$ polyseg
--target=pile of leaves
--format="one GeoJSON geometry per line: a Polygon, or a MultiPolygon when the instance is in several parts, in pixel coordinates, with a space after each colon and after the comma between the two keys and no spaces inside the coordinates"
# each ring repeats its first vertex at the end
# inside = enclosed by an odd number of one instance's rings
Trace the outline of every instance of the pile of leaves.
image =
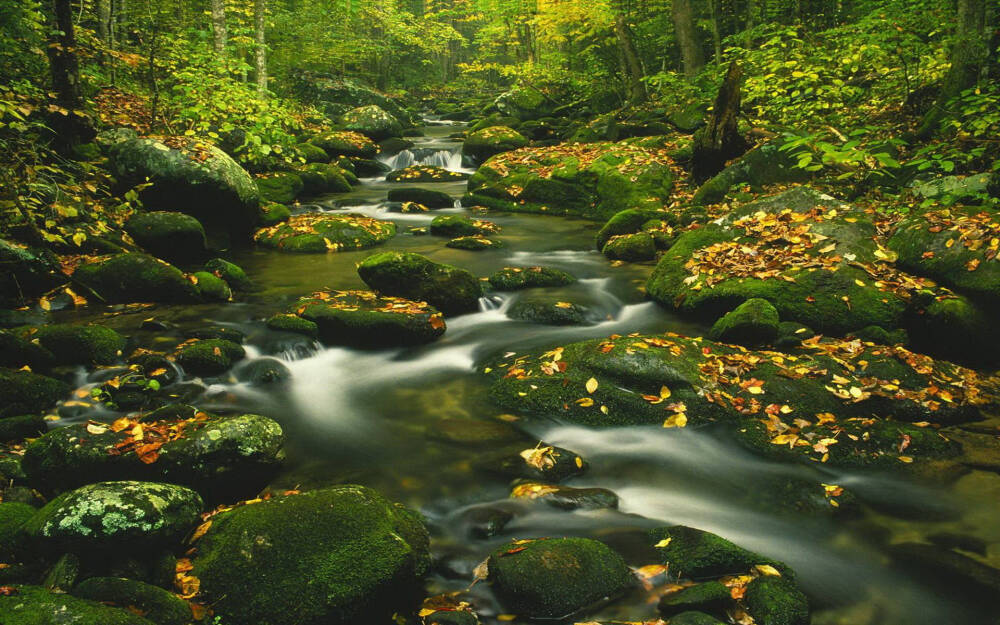
{"type": "MultiPolygon", "coordinates": [[[[948,249],[957,243],[973,253],[983,249],[983,255],[986,261],[995,261],[1000,247],[1000,224],[995,220],[994,215],[985,211],[970,215],[958,215],[947,209],[925,211],[921,216],[927,221],[927,230],[933,233],[954,232],[956,237],[947,239],[945,244],[948,249]]],[[[967,271],[975,271],[981,262],[977,257],[966,262],[967,271]]],[[[934,252],[927,252],[924,257],[933,257],[934,252]]]]}
{"type": "Polygon", "coordinates": [[[199,411],[189,418],[178,420],[164,420],[147,422],[137,418],[129,417],[119,418],[109,425],[94,421],[88,422],[87,431],[92,434],[97,435],[110,431],[124,435],[121,440],[108,450],[109,455],[122,455],[135,454],[144,464],[152,464],[158,460],[160,449],[164,444],[184,438],[190,429],[199,427],[208,421],[211,416],[207,413],[199,411]]]}
{"type": "MultiPolygon", "coordinates": [[[[546,147],[529,147],[503,153],[490,159],[488,167],[502,176],[510,175],[514,170],[529,169],[534,174],[545,179],[551,179],[560,168],[586,169],[599,160],[615,166],[619,173],[634,182],[649,165],[654,164],[671,167],[675,164],[669,154],[670,150],[663,148],[645,148],[623,143],[598,142],[596,143],[567,143],[546,147]]],[[[515,198],[520,192],[512,188],[511,193],[515,198]]]]}
{"type": "Polygon", "coordinates": [[[300,316],[306,314],[310,306],[321,304],[325,307],[348,312],[359,311],[364,311],[406,315],[421,315],[430,314],[430,324],[435,330],[445,326],[442,315],[425,302],[408,300],[402,298],[376,294],[372,291],[354,290],[326,290],[315,292],[297,304],[295,311],[300,316]]]}

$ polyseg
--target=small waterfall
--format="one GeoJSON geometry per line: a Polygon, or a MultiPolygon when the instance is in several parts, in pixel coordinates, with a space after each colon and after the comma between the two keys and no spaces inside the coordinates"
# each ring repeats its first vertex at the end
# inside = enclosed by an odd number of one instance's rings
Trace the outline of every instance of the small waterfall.
{"type": "Polygon", "coordinates": [[[416,148],[409,150],[404,150],[396,155],[380,157],[380,161],[388,166],[394,171],[416,165],[437,166],[452,171],[461,171],[463,167],[463,160],[460,148],[456,148],[449,150],[437,150],[430,148],[416,148]]]}

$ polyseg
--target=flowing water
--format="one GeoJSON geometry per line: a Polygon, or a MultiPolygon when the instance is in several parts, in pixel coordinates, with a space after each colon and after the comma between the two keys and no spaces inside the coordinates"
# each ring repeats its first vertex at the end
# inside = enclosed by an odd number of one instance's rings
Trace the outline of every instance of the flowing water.
{"type": "MultiPolygon", "coordinates": [[[[288,435],[288,464],[274,488],[307,488],[347,482],[363,483],[423,512],[429,520],[436,564],[429,584],[430,594],[467,589],[475,567],[496,546],[513,538],[561,535],[593,536],[616,546],[635,567],[655,562],[641,545],[644,529],[678,523],[713,531],[795,568],[814,605],[817,624],[924,625],[995,623],[988,607],[974,606],[945,589],[947,580],[921,579],[891,567],[876,546],[886,539],[911,540],[943,530],[974,534],[992,543],[993,564],[1000,564],[999,476],[974,472],[946,491],[882,476],[774,463],[754,457],[711,429],[685,430],[639,427],[599,430],[541,422],[515,422],[525,449],[542,440],[574,451],[592,463],[589,472],[569,484],[610,488],[621,498],[620,510],[562,512],[541,503],[508,499],[510,480],[488,469],[491,447],[510,444],[515,435],[496,430],[500,411],[491,404],[477,365],[498,354],[622,333],[673,331],[698,336],[708,329],[645,301],[640,288],[652,267],[638,263],[614,267],[592,248],[598,224],[577,219],[491,213],[488,218],[502,225],[504,248],[473,252],[445,248],[443,239],[409,234],[409,228],[427,226],[434,214],[394,214],[384,200],[389,183],[370,179],[350,193],[319,199],[302,210],[358,212],[398,222],[400,234],[385,247],[416,252],[485,276],[504,266],[540,264],[564,269],[581,279],[572,286],[484,297],[479,313],[448,319],[448,332],[436,343],[418,348],[372,351],[323,347],[304,338],[267,330],[263,321],[301,296],[321,288],[364,288],[354,266],[373,250],[323,255],[294,255],[250,250],[233,257],[262,288],[237,303],[118,311],[101,319],[147,347],[166,349],[180,340],[181,330],[210,325],[228,326],[246,332],[249,358],[276,357],[286,362],[293,376],[281,387],[251,387],[228,378],[190,385],[184,399],[209,410],[256,412],[278,419],[288,435]],[[847,522],[797,513],[768,495],[768,484],[787,477],[849,486],[870,506],[862,517],[847,522]],[[591,325],[555,329],[509,319],[504,311],[518,298],[543,294],[589,307],[591,325]],[[470,535],[471,518],[498,509],[514,516],[500,536],[483,539],[470,535]],[[177,332],[139,330],[141,321],[150,317],[177,325],[177,332]],[[493,426],[482,437],[467,434],[485,423],[493,426]]],[[[421,162],[466,172],[457,141],[446,138],[461,127],[442,123],[429,125],[412,150],[381,159],[396,166],[421,162]]],[[[653,618],[656,605],[640,590],[583,620],[653,618]]],[[[479,583],[470,591],[483,620],[493,624],[499,612],[487,585],[479,583]]],[[[92,410],[63,408],[64,423],[94,417],[92,410]]],[[[427,185],[460,197],[465,183],[436,183],[427,185]]],[[[104,371],[78,380],[84,388],[112,375],[104,371]]],[[[469,212],[458,206],[443,212],[469,212]]]]}

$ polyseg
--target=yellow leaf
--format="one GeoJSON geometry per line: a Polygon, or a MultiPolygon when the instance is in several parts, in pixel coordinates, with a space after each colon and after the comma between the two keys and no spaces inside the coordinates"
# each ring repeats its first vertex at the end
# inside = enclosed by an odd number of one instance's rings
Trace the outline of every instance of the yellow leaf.
{"type": "Polygon", "coordinates": [[[685,413],[681,412],[668,417],[664,422],[662,427],[667,428],[672,428],[677,427],[682,428],[687,425],[687,417],[685,413]]]}
{"type": "Polygon", "coordinates": [[[670,397],[671,395],[671,391],[668,387],[664,386],[661,386],[660,393],[660,395],[659,393],[661,399],[666,399],[670,397]]]}
{"type": "Polygon", "coordinates": [[[762,387],[760,386],[755,385],[747,388],[747,391],[752,394],[756,395],[757,394],[761,394],[764,392],[762,387]]]}
{"type": "Polygon", "coordinates": [[[599,385],[597,380],[592,377],[588,379],[585,386],[588,393],[592,394],[596,391],[599,385]]]}
{"type": "Polygon", "coordinates": [[[787,444],[792,447],[798,440],[800,436],[793,434],[783,434],[771,439],[771,443],[777,445],[782,445],[787,444]]]}
{"type": "Polygon", "coordinates": [[[775,576],[780,577],[781,573],[777,569],[770,565],[764,564],[758,564],[753,567],[757,571],[762,575],[767,576],[775,576]]]}
{"type": "Polygon", "coordinates": [[[584,398],[576,399],[575,403],[583,407],[590,407],[594,405],[594,399],[587,397],[584,398]]]}
{"type": "Polygon", "coordinates": [[[94,435],[99,435],[107,432],[108,428],[103,425],[95,423],[91,423],[87,425],[87,432],[94,435]]]}
{"type": "Polygon", "coordinates": [[[672,540],[673,539],[668,537],[660,541],[654,545],[654,547],[659,548],[664,548],[668,546],[671,542],[672,540]]]}
{"type": "Polygon", "coordinates": [[[899,456],[898,458],[900,462],[907,463],[911,463],[913,462],[913,458],[908,456],[899,456]]]}

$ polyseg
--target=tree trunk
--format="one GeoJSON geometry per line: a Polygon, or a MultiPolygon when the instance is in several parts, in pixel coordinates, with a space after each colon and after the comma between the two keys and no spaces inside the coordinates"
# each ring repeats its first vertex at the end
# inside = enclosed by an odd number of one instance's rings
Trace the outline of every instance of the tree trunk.
{"type": "Polygon", "coordinates": [[[110,34],[111,12],[111,0],[98,0],[97,5],[97,31],[99,39],[105,44],[109,44],[110,34]]]}
{"type": "Polygon", "coordinates": [[[677,41],[680,48],[685,76],[694,77],[704,65],[704,56],[696,33],[691,0],[674,0],[672,4],[672,13],[677,41]]]}
{"type": "Polygon", "coordinates": [[[211,0],[211,16],[214,40],[214,48],[217,56],[221,59],[226,59],[227,35],[227,29],[224,0],[211,0]]]}
{"type": "Polygon", "coordinates": [[[77,59],[72,7],[70,0],[53,0],[53,22],[54,40],[48,49],[53,86],[60,104],[69,109],[79,108],[82,104],[80,89],[79,63],[77,59]]]}
{"type": "Polygon", "coordinates": [[[714,62],[717,66],[721,64],[722,60],[722,48],[719,18],[719,0],[709,0],[710,14],[712,33],[712,38],[714,54],[714,62]]]}
{"type": "Polygon", "coordinates": [[[615,32],[623,58],[628,92],[628,104],[638,104],[644,102],[647,97],[645,86],[642,81],[643,73],[639,57],[624,17],[619,15],[615,23],[615,32]]]}
{"type": "Polygon", "coordinates": [[[734,60],[728,68],[725,80],[720,87],[708,125],[696,134],[693,145],[692,166],[692,174],[696,182],[703,182],[723,169],[727,161],[744,153],[749,146],[744,138],[738,133],[737,126],[741,99],[742,67],[734,60]]]}
{"type": "Polygon", "coordinates": [[[936,133],[941,122],[947,114],[947,103],[965,90],[976,84],[989,56],[988,41],[986,30],[986,0],[958,0],[956,37],[951,55],[951,66],[946,76],[936,103],[923,119],[917,136],[922,139],[928,139],[936,133]]]}
{"type": "Polygon", "coordinates": [[[258,93],[261,98],[267,94],[268,84],[266,45],[265,31],[266,25],[266,5],[265,0],[254,0],[255,18],[255,36],[256,50],[255,55],[258,93]]]}

